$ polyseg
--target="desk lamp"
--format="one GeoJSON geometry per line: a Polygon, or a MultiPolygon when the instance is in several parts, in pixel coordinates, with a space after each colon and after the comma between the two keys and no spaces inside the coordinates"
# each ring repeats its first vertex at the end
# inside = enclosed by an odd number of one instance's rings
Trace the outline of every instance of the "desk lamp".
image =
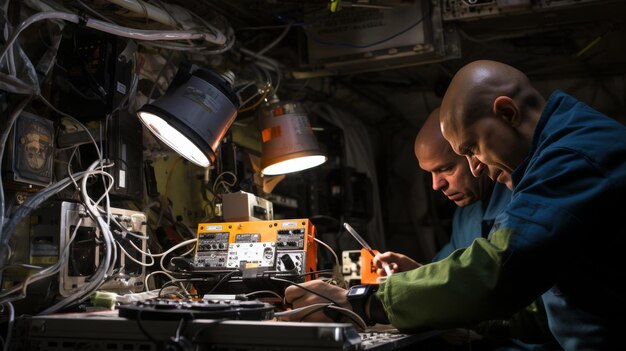
{"type": "Polygon", "coordinates": [[[221,140],[237,116],[239,101],[238,97],[233,90],[234,76],[226,74],[222,76],[210,70],[192,66],[179,69],[174,79],[163,96],[152,102],[141,107],[137,113],[140,120],[155,136],[179,154],[195,164],[207,168],[215,159],[215,154],[221,140]]]}
{"type": "Polygon", "coordinates": [[[312,130],[307,116],[299,103],[290,101],[286,102],[281,102],[275,97],[265,108],[261,109],[260,121],[262,142],[261,159],[261,174],[266,175],[277,175],[300,171],[323,164],[328,158],[320,152],[317,140],[312,130]]]}

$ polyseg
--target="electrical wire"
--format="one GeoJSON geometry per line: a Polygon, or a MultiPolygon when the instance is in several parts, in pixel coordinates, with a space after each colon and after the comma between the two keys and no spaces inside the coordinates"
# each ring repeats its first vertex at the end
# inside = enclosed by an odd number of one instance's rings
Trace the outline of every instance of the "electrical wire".
{"type": "Polygon", "coordinates": [[[72,23],[81,24],[87,27],[118,36],[137,40],[152,41],[163,40],[167,41],[182,40],[203,40],[216,45],[222,45],[226,43],[226,37],[223,35],[217,35],[210,33],[200,33],[196,31],[184,31],[176,30],[172,31],[158,30],[142,30],[124,27],[99,20],[83,17],[73,13],[57,11],[49,11],[34,14],[23,21],[14,31],[11,36],[6,42],[4,49],[0,53],[0,63],[16,41],[21,32],[34,23],[45,20],[64,20],[72,23]]]}
{"type": "MultiPolygon", "coordinates": [[[[132,231],[127,231],[129,230],[125,229],[123,225],[119,223],[115,217],[116,216],[113,216],[109,218],[115,224],[122,230],[123,235],[130,235],[136,238],[143,240],[148,240],[149,238],[148,236],[137,234],[132,231]]],[[[144,223],[142,226],[145,225],[144,223]]],[[[139,216],[142,217],[144,216],[139,216]]]]}
{"type": "Polygon", "coordinates": [[[334,271],[330,269],[322,269],[324,270],[319,270],[308,272],[303,273],[298,275],[300,277],[315,276],[323,274],[330,274],[330,275],[334,274],[334,271]]]}
{"type": "MultiPolygon", "coordinates": [[[[171,271],[165,268],[164,265],[164,260],[167,255],[180,247],[182,247],[188,245],[192,243],[197,244],[197,238],[193,238],[195,239],[190,239],[177,244],[161,254],[160,266],[162,270],[163,271],[172,274],[176,274],[176,272],[171,271]]],[[[196,245],[192,245],[194,246],[182,256],[184,256],[190,253],[195,250],[196,245]]]]}
{"type": "Polygon", "coordinates": [[[173,55],[173,51],[170,51],[168,55],[165,59],[165,62],[160,69],[153,81],[155,81],[154,82],[149,93],[147,97],[149,99],[147,100],[149,103],[152,99],[154,93],[158,85],[158,82],[164,72],[166,67],[170,64],[171,59],[173,55]]]}
{"type": "Polygon", "coordinates": [[[38,95],[40,91],[38,85],[31,84],[14,76],[8,75],[4,73],[0,72],[0,89],[13,93],[17,94],[38,95]]]}
{"type": "MultiPolygon", "coordinates": [[[[9,115],[8,122],[3,133],[1,134],[0,139],[0,162],[3,158],[6,143],[9,135],[15,122],[24,109],[30,102],[34,96],[28,96],[21,101],[16,107],[13,111],[11,115],[9,115]]],[[[0,242],[4,243],[3,237],[4,233],[3,226],[4,228],[5,208],[5,202],[3,185],[2,178],[2,174],[0,171],[0,242]]],[[[0,248],[0,266],[2,266],[3,257],[3,250],[4,249],[0,248]]]]}
{"type": "Polygon", "coordinates": [[[339,305],[337,302],[332,299],[321,294],[313,290],[306,288],[300,284],[294,282],[286,279],[278,278],[274,277],[270,277],[270,280],[272,280],[284,282],[290,284],[288,285],[293,285],[312,294],[316,295],[335,304],[335,305],[339,305]]]}
{"type": "Polygon", "coordinates": [[[151,341],[156,345],[160,344],[159,343],[148,331],[143,324],[142,319],[141,317],[144,310],[140,309],[138,310],[136,321],[137,319],[137,325],[141,332],[151,341]]]}
{"type": "MultiPolygon", "coordinates": [[[[116,294],[115,299],[117,303],[124,304],[130,304],[139,301],[143,301],[157,298],[159,293],[160,289],[156,289],[137,293],[129,293],[121,295],[116,294]]],[[[170,287],[170,288],[163,289],[169,294],[174,294],[179,287],[170,287]]]]}
{"type": "Polygon", "coordinates": [[[238,89],[234,92],[237,97],[239,102],[239,106],[243,106],[245,105],[258,95],[262,94],[259,88],[257,87],[256,87],[256,83],[252,81],[247,81],[245,82],[237,85],[238,89]],[[254,94],[253,94],[245,100],[242,99],[241,95],[243,91],[252,86],[255,86],[256,90],[254,94]],[[239,87],[239,86],[243,86],[244,87],[239,87]]]}
{"type": "Polygon", "coordinates": [[[576,57],[580,57],[582,56],[594,46],[598,43],[609,33],[614,29],[610,27],[601,34],[595,38],[590,42],[583,48],[577,52],[574,56],[576,57]]]}
{"type": "MultiPolygon", "coordinates": [[[[144,284],[146,292],[151,290],[148,287],[149,278],[153,276],[153,275],[160,274],[167,276],[171,280],[175,280],[177,279],[170,274],[164,271],[156,271],[149,273],[144,279],[144,284]]],[[[180,287],[188,294],[189,294],[186,290],[181,283],[180,287]]]]}
{"type": "MultiPolygon", "coordinates": [[[[113,275],[117,261],[117,256],[118,252],[115,248],[115,240],[110,228],[110,220],[113,216],[110,205],[109,192],[113,184],[113,177],[108,173],[103,171],[104,167],[109,167],[97,161],[93,163],[95,169],[99,163],[101,165],[100,168],[103,184],[107,185],[107,179],[111,181],[111,184],[105,188],[103,195],[96,201],[92,200],[87,191],[86,185],[82,185],[81,192],[84,205],[88,202],[94,207],[87,207],[88,211],[93,219],[99,224],[101,222],[96,218],[102,218],[101,212],[105,214],[106,223],[104,223],[106,230],[100,226],[101,230],[103,231],[102,236],[105,240],[105,246],[108,237],[110,245],[105,247],[105,250],[110,250],[112,255],[108,263],[109,267],[102,279],[104,280],[113,275]],[[106,201],[104,210],[100,209],[99,204],[104,199],[106,201]],[[95,209],[97,214],[90,214],[95,209]]],[[[82,180],[86,183],[86,178],[82,180]]],[[[101,136],[100,140],[105,139],[101,136]]]]}
{"type": "Polygon", "coordinates": [[[308,38],[317,43],[323,45],[344,47],[357,48],[368,48],[384,43],[393,39],[407,32],[417,26],[421,23],[427,18],[431,16],[433,10],[433,6],[431,5],[428,12],[418,20],[404,29],[397,32],[385,38],[366,44],[356,44],[352,43],[338,42],[328,41],[322,40],[316,37],[309,32],[305,30],[308,38]]]}
{"type": "Polygon", "coordinates": [[[269,76],[271,76],[269,73],[270,70],[275,72],[276,80],[274,84],[270,85],[271,89],[267,96],[274,96],[279,89],[281,82],[281,77],[282,73],[277,63],[273,63],[269,61],[255,61],[255,65],[269,76]]]}
{"type": "Polygon", "coordinates": [[[356,323],[356,324],[361,330],[365,330],[367,327],[367,325],[363,318],[353,311],[349,309],[338,306],[333,305],[329,305],[328,308],[336,310],[342,313],[352,321],[356,323]]]}
{"type": "Polygon", "coordinates": [[[0,301],[5,302],[5,298],[14,293],[21,291],[19,295],[10,299],[11,300],[17,300],[25,297],[28,286],[32,283],[58,273],[66,263],[68,257],[67,253],[72,242],[74,241],[83,219],[80,217],[78,222],[75,226],[75,228],[63,249],[60,252],[59,259],[55,264],[27,277],[20,283],[7,290],[3,290],[0,294],[0,301]]]}
{"type": "Polygon", "coordinates": [[[4,309],[5,305],[7,307],[6,308],[9,312],[9,318],[7,324],[7,328],[6,336],[4,340],[4,344],[3,351],[8,351],[11,343],[11,341],[13,330],[13,326],[15,318],[15,313],[13,305],[11,302],[6,302],[2,304],[4,309]]]}
{"type": "Polygon", "coordinates": [[[314,313],[322,310],[329,309],[336,310],[344,315],[353,322],[356,326],[362,330],[366,330],[367,325],[363,319],[356,313],[350,309],[344,308],[332,303],[317,303],[298,308],[280,312],[275,312],[273,316],[280,317],[289,316],[303,312],[308,312],[301,316],[301,320],[305,320],[308,316],[314,313]]]}
{"type": "MultiPolygon", "coordinates": [[[[4,251],[8,244],[18,223],[19,223],[34,209],[49,198],[55,195],[72,183],[69,177],[68,177],[39,191],[20,206],[12,215],[9,222],[5,224],[3,236],[0,245],[0,257],[4,257],[4,251]]],[[[73,175],[76,179],[81,179],[84,177],[97,173],[99,171],[87,171],[83,172],[80,172],[73,175]]]]}
{"type": "Polygon", "coordinates": [[[317,304],[313,304],[307,305],[302,307],[289,310],[280,312],[276,312],[275,311],[274,316],[278,317],[289,316],[305,311],[312,309],[315,311],[325,308],[333,304],[331,303],[315,303],[317,304]]]}
{"type": "MultiPolygon", "coordinates": [[[[22,264],[17,264],[5,265],[1,267],[0,268],[0,272],[1,272],[7,269],[19,267],[19,268],[30,269],[39,270],[45,268],[41,266],[32,265],[30,264],[20,263],[22,264]]],[[[11,257],[11,253],[10,253],[6,256],[11,257]]]]}
{"type": "MultiPolygon", "coordinates": [[[[138,260],[128,253],[120,242],[116,240],[115,243],[116,243],[118,248],[125,254],[127,258],[131,260],[137,264],[144,267],[149,267],[153,265],[155,261],[154,258],[150,257],[152,262],[146,263],[138,260]]],[[[133,242],[129,240],[129,242],[131,242],[132,243],[133,242]]],[[[142,252],[144,251],[139,251],[142,252]]]]}
{"type": "Polygon", "coordinates": [[[234,186],[237,182],[237,177],[235,173],[228,171],[224,171],[217,176],[214,182],[213,188],[213,192],[214,194],[218,193],[218,187],[221,185],[225,192],[230,193],[230,191],[229,187],[230,187],[234,186]],[[223,175],[228,175],[232,177],[233,178],[231,182],[228,182],[224,180],[219,180],[225,176],[223,175]]]}
{"type": "Polygon", "coordinates": [[[159,290],[158,295],[157,293],[157,298],[161,298],[162,297],[162,293],[165,289],[171,285],[178,283],[180,284],[181,288],[181,290],[183,290],[185,294],[184,298],[189,298],[191,295],[188,291],[182,284],[183,282],[188,283],[190,283],[194,281],[204,281],[198,278],[190,278],[188,279],[175,279],[168,281],[164,284],[162,286],[159,290]]]}
{"type": "Polygon", "coordinates": [[[153,265],[155,261],[154,258],[149,249],[146,251],[136,246],[136,244],[131,240],[128,241],[134,249],[143,255],[144,255],[151,258],[151,263],[147,265],[149,266],[153,265]]]}
{"type": "Polygon", "coordinates": [[[235,270],[226,274],[210,289],[207,293],[207,294],[211,294],[212,293],[222,284],[228,279],[232,277],[237,273],[241,274],[242,272],[239,270],[235,270]]]}
{"type": "MultiPolygon", "coordinates": [[[[44,315],[57,311],[76,301],[89,296],[94,291],[106,280],[107,276],[112,274],[115,264],[117,250],[114,250],[115,246],[113,236],[107,223],[105,222],[95,204],[88,194],[86,184],[88,177],[83,177],[81,181],[81,192],[84,204],[88,213],[97,224],[100,229],[101,237],[104,241],[104,256],[100,261],[98,268],[90,280],[78,291],[62,300],[54,305],[47,308],[40,313],[44,315]]],[[[98,159],[87,168],[87,172],[93,172],[101,163],[98,159]]],[[[105,208],[110,217],[110,202],[107,195],[105,208]]],[[[97,171],[100,173],[108,173],[101,171],[97,171]]]]}
{"type": "Polygon", "coordinates": [[[273,96],[279,88],[281,79],[281,73],[278,62],[275,60],[263,55],[261,55],[250,50],[245,48],[240,48],[241,53],[252,57],[256,59],[255,65],[256,65],[263,69],[271,70],[276,72],[277,80],[273,87],[272,92],[268,95],[273,96]]]}
{"type": "Polygon", "coordinates": [[[196,331],[191,340],[192,344],[196,344],[197,338],[197,337],[202,333],[213,326],[221,323],[228,320],[229,319],[224,318],[222,319],[218,319],[214,320],[211,322],[207,323],[203,323],[203,325],[207,325],[197,331],[196,331]]]}
{"type": "MultiPolygon", "coordinates": [[[[180,28],[193,30],[199,28],[215,34],[216,37],[225,38],[225,43],[216,48],[214,44],[209,43],[205,44],[187,41],[186,43],[182,43],[169,41],[145,41],[139,42],[139,45],[155,48],[192,52],[202,55],[211,55],[220,54],[231,49],[235,42],[235,34],[233,28],[226,23],[224,24],[225,29],[221,30],[197,14],[193,11],[189,11],[172,4],[166,4],[161,1],[157,0],[157,4],[161,9],[169,14],[180,28]],[[191,21],[189,17],[198,21],[197,22],[191,21]]],[[[124,0],[127,2],[135,0],[124,0]]]]}
{"type": "Polygon", "coordinates": [[[149,3],[145,2],[141,0],[106,0],[109,2],[117,5],[135,13],[139,14],[143,14],[146,19],[150,19],[158,22],[173,28],[177,28],[177,23],[171,14],[149,3]]]}
{"type": "Polygon", "coordinates": [[[281,295],[274,291],[270,290],[261,290],[259,291],[254,291],[243,295],[246,297],[267,293],[275,296],[281,300],[284,298],[281,295]]]}
{"type": "Polygon", "coordinates": [[[336,253],[335,252],[329,245],[322,241],[317,238],[314,238],[315,241],[323,246],[328,249],[333,256],[335,260],[335,264],[337,267],[340,266],[340,262],[336,253]]]}
{"type": "MultiPolygon", "coordinates": [[[[104,192],[98,200],[94,202],[94,206],[99,206],[103,199],[104,199],[109,196],[108,195],[114,184],[114,178],[110,173],[102,171],[101,175],[103,176],[103,181],[105,188],[104,192]],[[107,184],[106,180],[110,180],[109,184],[107,184]]],[[[102,169],[106,168],[113,167],[113,163],[109,163],[109,164],[104,165],[103,164],[102,169]]],[[[107,225],[109,224],[108,221],[111,217],[107,215],[107,225]]]]}
{"type": "Polygon", "coordinates": [[[111,23],[113,24],[114,22],[101,14],[99,11],[97,11],[84,3],[83,1],[79,0],[75,0],[81,7],[89,12],[94,16],[95,16],[106,22],[111,23]]]}
{"type": "Polygon", "coordinates": [[[77,119],[70,115],[58,109],[52,104],[43,96],[39,95],[37,98],[55,112],[67,119],[71,120],[74,124],[74,126],[78,126],[83,129],[96,149],[96,152],[99,160],[102,162],[103,159],[101,149],[98,145],[97,141],[86,126],[81,122],[77,119]]]}
{"type": "MultiPolygon", "coordinates": [[[[179,322],[178,326],[176,330],[175,336],[172,341],[174,343],[184,349],[181,345],[187,345],[187,348],[191,346],[185,337],[181,335],[187,324],[187,319],[185,318],[181,318],[179,322]]],[[[191,319],[195,318],[193,317],[193,315],[191,319]]]]}
{"type": "Polygon", "coordinates": [[[265,91],[257,101],[249,106],[240,108],[238,111],[238,113],[239,113],[255,109],[257,107],[263,102],[264,102],[269,94],[270,90],[268,89],[269,90],[265,91]]]}
{"type": "Polygon", "coordinates": [[[263,55],[272,48],[280,42],[287,34],[290,30],[291,29],[291,25],[287,25],[284,29],[282,33],[272,42],[262,49],[255,54],[259,55],[263,55]]]}

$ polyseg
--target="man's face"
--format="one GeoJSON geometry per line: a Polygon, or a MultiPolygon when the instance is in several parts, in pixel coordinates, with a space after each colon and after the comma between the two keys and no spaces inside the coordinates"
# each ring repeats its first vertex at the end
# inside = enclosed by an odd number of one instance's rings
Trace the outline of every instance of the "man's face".
{"type": "Polygon", "coordinates": [[[475,178],[471,173],[465,158],[454,153],[447,144],[446,147],[416,151],[416,155],[418,159],[420,167],[424,170],[431,173],[432,179],[432,188],[436,191],[440,191],[458,206],[465,206],[481,199],[481,190],[479,178],[475,178]]]}
{"type": "Polygon", "coordinates": [[[524,159],[528,150],[523,146],[527,144],[516,130],[503,120],[494,116],[490,116],[479,119],[471,125],[464,128],[457,128],[447,125],[442,125],[442,132],[456,153],[466,157],[469,163],[472,174],[477,177],[485,172],[492,180],[506,184],[509,189],[513,188],[511,174],[524,159]]]}

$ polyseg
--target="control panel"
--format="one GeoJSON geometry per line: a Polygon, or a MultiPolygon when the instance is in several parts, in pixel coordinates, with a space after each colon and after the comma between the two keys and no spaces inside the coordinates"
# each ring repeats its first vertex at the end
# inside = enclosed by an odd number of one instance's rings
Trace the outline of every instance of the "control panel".
{"type": "Polygon", "coordinates": [[[281,220],[210,223],[199,223],[197,234],[197,249],[192,264],[196,270],[208,271],[230,269],[257,269],[290,275],[304,276],[305,273],[315,272],[317,264],[317,247],[314,240],[315,234],[315,229],[309,219],[287,219],[281,220]]]}

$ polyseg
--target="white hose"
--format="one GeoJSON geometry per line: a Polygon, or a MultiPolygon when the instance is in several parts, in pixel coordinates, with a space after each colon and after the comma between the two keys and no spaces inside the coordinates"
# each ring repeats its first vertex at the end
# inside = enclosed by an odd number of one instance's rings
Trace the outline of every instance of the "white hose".
{"type": "Polygon", "coordinates": [[[63,20],[74,23],[81,24],[87,27],[118,36],[138,40],[151,41],[166,40],[164,41],[177,40],[196,40],[200,39],[218,45],[223,45],[226,41],[225,35],[217,35],[210,33],[204,33],[193,31],[179,31],[175,30],[171,31],[157,30],[142,30],[124,27],[95,19],[85,19],[78,15],[72,13],[57,11],[50,11],[48,12],[41,12],[31,16],[24,20],[15,30],[0,54],[0,62],[1,62],[16,40],[19,34],[33,23],[44,20],[63,20]]]}

